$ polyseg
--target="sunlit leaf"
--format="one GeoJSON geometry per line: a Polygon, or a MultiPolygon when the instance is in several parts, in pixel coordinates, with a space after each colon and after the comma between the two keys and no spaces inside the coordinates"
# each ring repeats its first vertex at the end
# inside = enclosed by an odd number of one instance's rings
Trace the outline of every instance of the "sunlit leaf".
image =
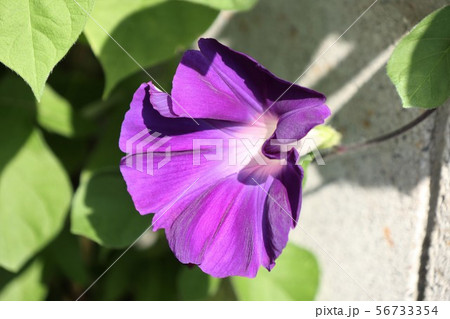
{"type": "Polygon", "coordinates": [[[450,97],[450,6],[445,7],[436,11],[428,16],[417,25],[408,35],[403,38],[397,46],[389,61],[387,69],[389,77],[396,87],[399,94],[402,100],[404,107],[410,107],[433,108],[441,105],[450,97]]]}
{"type": "Polygon", "coordinates": [[[34,301],[43,300],[47,293],[47,289],[42,282],[43,264],[39,261],[35,261],[21,272],[17,274],[8,273],[7,271],[0,269],[0,301],[34,301]]]}
{"type": "Polygon", "coordinates": [[[97,0],[92,15],[96,22],[91,20],[86,24],[85,32],[93,51],[100,61],[105,72],[106,79],[105,90],[105,95],[109,94],[114,87],[123,79],[139,70],[141,66],[146,68],[168,59],[186,48],[214,21],[218,11],[208,7],[184,1],[150,0],[133,1],[111,0],[97,0]],[[109,33],[114,40],[111,39],[105,31],[109,33]]]}
{"type": "MultiPolygon", "coordinates": [[[[81,33],[86,22],[87,16],[74,0],[56,0],[50,1],[28,0],[2,0],[0,14],[0,61],[20,75],[30,86],[35,96],[39,100],[42,94],[47,79],[54,66],[62,59],[81,33]]],[[[88,13],[91,9],[95,0],[77,0],[79,4],[85,8],[88,13]]]]}
{"type": "Polygon", "coordinates": [[[234,288],[239,300],[254,301],[270,301],[275,300],[284,301],[297,300],[295,301],[306,300],[313,300],[317,292],[319,281],[319,269],[317,260],[312,253],[304,249],[298,247],[292,244],[288,244],[279,258],[276,265],[270,273],[264,269],[260,269],[257,277],[253,279],[241,277],[233,277],[232,281],[234,288]]]}

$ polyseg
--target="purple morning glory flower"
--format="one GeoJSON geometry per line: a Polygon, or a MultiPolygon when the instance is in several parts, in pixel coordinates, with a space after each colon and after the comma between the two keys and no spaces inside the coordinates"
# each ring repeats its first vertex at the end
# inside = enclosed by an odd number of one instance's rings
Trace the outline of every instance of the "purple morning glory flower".
{"type": "Polygon", "coordinates": [[[283,153],[275,141],[300,140],[315,126],[322,123],[330,114],[323,94],[292,84],[276,77],[256,61],[244,54],[232,50],[213,39],[200,39],[199,44],[200,51],[190,50],[185,53],[174,76],[171,95],[161,92],[151,83],[142,84],[135,94],[124,120],[119,143],[121,150],[128,154],[121,162],[121,171],[137,210],[142,214],[154,213],[153,230],[164,229],[171,249],[182,263],[197,264],[205,272],[215,277],[238,276],[254,277],[261,265],[270,270],[286,245],[290,229],[296,225],[300,213],[303,170],[297,163],[299,156],[294,147],[283,153]]]}

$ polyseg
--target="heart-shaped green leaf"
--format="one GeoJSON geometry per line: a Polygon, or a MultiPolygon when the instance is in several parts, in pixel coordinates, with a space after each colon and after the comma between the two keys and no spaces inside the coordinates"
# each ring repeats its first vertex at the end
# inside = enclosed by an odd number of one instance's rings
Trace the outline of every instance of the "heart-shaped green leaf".
{"type": "Polygon", "coordinates": [[[20,75],[30,86],[35,96],[39,100],[42,94],[47,78],[54,67],[63,57],[74,43],[82,31],[87,19],[87,15],[80,7],[89,12],[95,0],[54,0],[50,1],[30,0],[2,0],[0,14],[0,61],[20,75]]]}
{"type": "Polygon", "coordinates": [[[391,80],[395,85],[405,107],[435,108],[443,104],[450,97],[450,5],[443,8],[432,13],[419,23],[408,35],[403,38],[397,46],[389,61],[387,69],[388,74],[391,80]]]}

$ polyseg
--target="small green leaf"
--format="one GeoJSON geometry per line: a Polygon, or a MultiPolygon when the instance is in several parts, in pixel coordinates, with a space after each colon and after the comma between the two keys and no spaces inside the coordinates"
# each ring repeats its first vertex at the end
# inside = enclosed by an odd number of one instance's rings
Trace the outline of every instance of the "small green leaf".
{"type": "MultiPolygon", "coordinates": [[[[0,39],[0,61],[11,69],[18,73],[30,86],[35,96],[39,100],[42,94],[47,78],[54,67],[65,55],[81,33],[86,22],[87,16],[74,0],[67,0],[40,1],[36,0],[2,0],[0,14],[0,27],[2,35],[0,39]]],[[[78,0],[79,4],[89,12],[95,0],[78,0]]]]}
{"type": "Polygon", "coordinates": [[[112,90],[121,80],[141,69],[138,62],[142,67],[146,68],[166,60],[188,47],[201,33],[205,31],[214,20],[218,11],[204,6],[181,1],[153,0],[132,1],[112,0],[97,0],[92,16],[103,27],[101,28],[92,20],[87,23],[85,32],[94,53],[99,59],[105,72],[106,79],[105,90],[106,97],[112,90]],[[129,54],[129,55],[117,45],[118,42],[129,54]],[[105,30],[112,36],[113,40],[106,34],[105,30]]]}
{"type": "Polygon", "coordinates": [[[114,248],[120,248],[127,247],[137,239],[151,224],[151,216],[140,216],[136,211],[132,201],[126,190],[125,183],[118,170],[100,170],[83,179],[75,194],[72,207],[71,222],[71,229],[72,233],[84,236],[104,246],[114,248]]]}
{"type": "Polygon", "coordinates": [[[48,85],[45,89],[37,109],[37,119],[39,124],[48,131],[54,133],[67,137],[82,136],[89,134],[94,130],[93,124],[85,119],[83,119],[78,114],[74,112],[70,103],[57,93],[48,85]]]}
{"type": "Polygon", "coordinates": [[[0,248],[0,265],[10,271],[18,271],[24,263],[56,236],[61,229],[70,204],[71,188],[69,178],[59,162],[47,146],[39,130],[33,127],[35,114],[33,100],[28,100],[26,95],[16,97],[13,88],[26,87],[15,77],[8,77],[0,83],[0,97],[5,102],[0,105],[0,248]],[[10,92],[6,91],[9,87],[10,92]]]}
{"type": "Polygon", "coordinates": [[[292,244],[288,244],[279,258],[276,265],[271,272],[261,269],[256,278],[233,277],[232,281],[234,288],[239,300],[252,301],[290,301],[313,300],[317,292],[319,281],[319,269],[317,260],[312,253],[304,249],[298,247],[292,244]]]}
{"type": "Polygon", "coordinates": [[[47,290],[45,286],[42,282],[43,264],[39,261],[35,261],[21,272],[17,274],[8,273],[4,270],[0,269],[0,301],[36,301],[43,300],[47,294],[47,290]]]}
{"type": "Polygon", "coordinates": [[[183,0],[204,5],[220,10],[248,10],[252,8],[256,3],[259,0],[183,0]]]}
{"type": "Polygon", "coordinates": [[[388,63],[387,71],[390,78],[396,87],[405,108],[411,107],[434,108],[443,104],[450,97],[450,6],[445,7],[436,11],[428,16],[423,20],[406,36],[402,39],[395,49],[388,63]]]}

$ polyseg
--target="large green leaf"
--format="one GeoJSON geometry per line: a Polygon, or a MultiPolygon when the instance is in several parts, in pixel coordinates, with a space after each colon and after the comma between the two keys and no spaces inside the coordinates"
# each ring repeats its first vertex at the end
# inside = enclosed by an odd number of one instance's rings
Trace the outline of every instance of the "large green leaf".
{"type": "Polygon", "coordinates": [[[86,24],[85,32],[93,51],[100,61],[105,72],[106,79],[105,90],[105,95],[108,95],[118,82],[140,69],[138,63],[145,68],[166,60],[178,52],[187,48],[214,20],[218,11],[201,5],[180,1],[154,0],[136,0],[132,1],[112,0],[97,0],[92,15],[96,21],[91,20],[86,24]],[[105,31],[109,33],[114,40],[111,39],[105,31]]]}
{"type": "Polygon", "coordinates": [[[404,107],[410,107],[433,108],[441,105],[450,97],[450,6],[445,7],[436,11],[428,16],[423,20],[406,36],[400,41],[388,63],[387,71],[390,78],[396,87],[398,92],[401,97],[404,107]]]}
{"type": "Polygon", "coordinates": [[[0,94],[2,103],[0,105],[0,248],[0,266],[12,271],[18,271],[25,262],[57,235],[61,229],[70,203],[71,193],[71,186],[67,175],[58,161],[46,144],[39,130],[33,127],[35,113],[33,100],[29,100],[25,93],[18,97],[14,95],[26,86],[14,77],[8,77],[0,83],[0,94]]]}
{"type": "Polygon", "coordinates": [[[76,234],[85,236],[104,246],[116,248],[121,248],[129,245],[140,236],[151,223],[151,216],[142,216],[137,213],[130,197],[126,191],[126,186],[124,181],[118,170],[100,170],[82,180],[81,184],[75,194],[72,208],[71,221],[71,231],[76,234]]]}
{"type": "Polygon", "coordinates": [[[319,281],[319,269],[317,260],[311,252],[291,244],[288,244],[279,258],[276,265],[271,272],[261,269],[255,279],[239,277],[233,277],[232,281],[234,288],[239,300],[252,301],[272,301],[277,300],[281,301],[302,300],[313,300],[317,292],[319,281]]]}
{"type": "Polygon", "coordinates": [[[34,262],[18,274],[9,273],[4,270],[0,269],[0,301],[32,301],[43,300],[47,294],[47,290],[45,286],[42,282],[43,264],[39,261],[34,261],[34,262]]]}
{"type": "MultiPolygon", "coordinates": [[[[79,36],[86,22],[87,16],[74,0],[54,0],[50,1],[30,0],[2,0],[0,14],[0,61],[20,75],[30,86],[35,96],[39,100],[44,89],[45,83],[51,71],[67,52],[79,36]]],[[[89,12],[95,0],[77,0],[79,4],[89,12]]]]}
{"type": "MultiPolygon", "coordinates": [[[[37,251],[47,244],[61,229],[69,206],[71,195],[71,188],[69,179],[59,163],[46,145],[39,131],[34,130],[29,137],[14,156],[3,168],[0,173],[0,265],[11,271],[16,271],[37,251]]],[[[0,125],[8,125],[3,122],[6,118],[0,109],[0,125]]],[[[1,142],[0,147],[10,149],[16,146],[1,142]]]]}
{"type": "Polygon", "coordinates": [[[251,8],[255,5],[258,0],[183,0],[186,1],[205,5],[221,10],[247,10],[251,8]]]}

